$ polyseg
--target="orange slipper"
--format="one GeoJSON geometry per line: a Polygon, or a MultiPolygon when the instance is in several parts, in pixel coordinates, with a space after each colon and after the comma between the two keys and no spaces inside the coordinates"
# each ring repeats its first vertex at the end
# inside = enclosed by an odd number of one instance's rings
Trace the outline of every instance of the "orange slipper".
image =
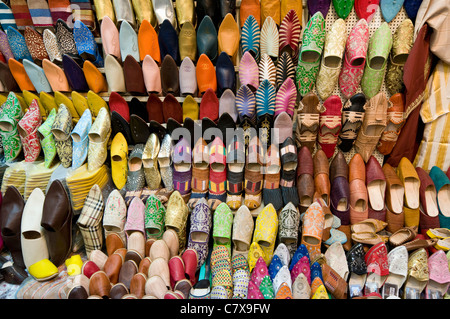
{"type": "Polygon", "coordinates": [[[246,19],[251,15],[255,18],[259,26],[261,27],[261,12],[260,1],[258,0],[243,0],[241,1],[240,10],[240,27],[242,28],[244,24],[246,19]]]}
{"type": "Polygon", "coordinates": [[[103,75],[92,62],[86,60],[83,65],[83,71],[90,90],[96,93],[104,92],[108,91],[108,87],[107,82],[104,76],[103,75]]]}
{"type": "Polygon", "coordinates": [[[301,243],[305,245],[309,252],[311,260],[313,258],[321,253],[321,247],[325,218],[325,214],[323,209],[319,203],[315,201],[315,202],[308,207],[303,218],[302,234],[301,243]]]}
{"type": "Polygon", "coordinates": [[[142,62],[146,55],[150,55],[159,65],[161,61],[159,44],[158,40],[158,36],[155,30],[148,20],[143,20],[143,21],[139,28],[138,35],[138,43],[140,59],[142,62]]]}
{"type": "Polygon", "coordinates": [[[23,65],[23,64],[12,58],[11,57],[8,61],[8,65],[10,69],[11,73],[19,86],[20,90],[23,91],[25,90],[30,91],[36,91],[35,87],[34,86],[28,76],[23,65]]]}
{"type": "Polygon", "coordinates": [[[202,95],[210,87],[215,93],[217,90],[217,84],[216,73],[215,68],[208,56],[205,54],[201,54],[198,60],[196,70],[196,74],[199,93],[202,95]]]}

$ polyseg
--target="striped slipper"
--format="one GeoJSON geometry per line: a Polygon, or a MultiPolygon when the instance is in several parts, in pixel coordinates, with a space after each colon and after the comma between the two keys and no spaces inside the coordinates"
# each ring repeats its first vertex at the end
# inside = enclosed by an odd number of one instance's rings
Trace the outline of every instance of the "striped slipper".
{"type": "Polygon", "coordinates": [[[276,93],[275,88],[266,78],[261,84],[258,89],[256,93],[256,102],[257,124],[258,130],[260,137],[261,142],[265,145],[270,145],[271,137],[271,129],[273,126],[273,118],[275,107],[275,103],[276,93]]]}
{"type": "Polygon", "coordinates": [[[278,90],[284,82],[287,78],[291,78],[294,82],[295,84],[295,68],[294,63],[291,56],[286,52],[282,52],[277,62],[276,77],[276,84],[278,90]]]}
{"type": "Polygon", "coordinates": [[[3,2],[0,2],[0,23],[3,29],[4,30],[5,30],[9,27],[17,28],[17,25],[12,11],[10,7],[3,2]]]}
{"type": "Polygon", "coordinates": [[[245,85],[242,85],[237,92],[235,101],[238,114],[240,121],[240,127],[244,130],[245,144],[248,145],[250,140],[250,136],[256,134],[256,130],[252,132],[251,128],[254,128],[256,124],[256,101],[255,96],[249,86],[245,85]]]}
{"type": "Polygon", "coordinates": [[[248,52],[258,61],[260,54],[260,28],[258,23],[253,15],[249,15],[245,21],[241,31],[241,47],[243,53],[248,52]]]}
{"type": "Polygon", "coordinates": [[[298,17],[295,10],[291,9],[282,20],[279,31],[279,49],[280,53],[284,52],[288,52],[293,59],[298,59],[298,54],[300,38],[302,27],[298,17]]]}
{"type": "Polygon", "coordinates": [[[23,30],[28,26],[32,26],[33,22],[30,13],[29,8],[26,1],[24,0],[11,0],[10,2],[12,11],[16,22],[17,27],[19,30],[23,30]]]}
{"type": "Polygon", "coordinates": [[[193,210],[200,198],[206,198],[208,190],[209,170],[209,150],[208,146],[206,142],[202,137],[196,143],[193,148],[192,173],[192,192],[189,200],[187,204],[190,209],[193,210]]]}
{"type": "Polygon", "coordinates": [[[179,192],[182,197],[185,198],[189,197],[192,189],[191,185],[192,179],[192,155],[190,141],[182,137],[175,145],[173,153],[173,186],[175,190],[179,192]]]}
{"type": "Polygon", "coordinates": [[[76,21],[78,20],[84,23],[90,30],[94,30],[96,27],[95,22],[95,18],[94,13],[92,9],[91,1],[87,0],[73,0],[75,1],[70,1],[74,19],[76,21]]]}
{"type": "Polygon", "coordinates": [[[53,23],[50,10],[47,1],[43,0],[28,0],[28,6],[32,21],[34,26],[37,28],[52,27],[53,23]]]}
{"type": "Polygon", "coordinates": [[[53,22],[53,24],[56,24],[59,19],[63,20],[71,29],[73,27],[73,23],[71,15],[72,15],[72,11],[71,7],[70,2],[69,0],[48,0],[49,10],[50,8],[51,15],[53,22]]]}
{"type": "Polygon", "coordinates": [[[222,140],[220,137],[216,137],[212,143],[211,143],[209,156],[210,164],[210,179],[208,189],[208,204],[211,210],[215,210],[219,204],[226,201],[226,187],[227,181],[226,158],[226,149],[222,140]]]}
{"type": "Polygon", "coordinates": [[[260,61],[258,65],[259,71],[259,82],[261,83],[265,80],[267,79],[274,87],[276,84],[276,70],[275,65],[272,59],[266,54],[262,54],[260,61]]]}
{"type": "Polygon", "coordinates": [[[280,113],[285,112],[290,115],[291,119],[293,117],[294,111],[296,105],[297,93],[295,83],[292,78],[288,77],[283,83],[279,89],[276,95],[275,102],[275,107],[274,116],[277,117],[280,113]]]}
{"type": "Polygon", "coordinates": [[[239,78],[241,85],[245,85],[249,87],[253,92],[257,90],[259,86],[259,67],[255,59],[249,51],[248,51],[243,54],[239,66],[239,78]]]}
{"type": "Polygon", "coordinates": [[[242,204],[242,198],[244,183],[245,150],[244,133],[243,128],[237,128],[233,137],[228,143],[227,148],[227,195],[226,204],[233,210],[237,210],[242,204]]]}
{"type": "Polygon", "coordinates": [[[272,17],[267,17],[264,22],[261,29],[260,48],[260,55],[267,54],[273,59],[277,59],[279,54],[279,33],[277,25],[272,17]]]}

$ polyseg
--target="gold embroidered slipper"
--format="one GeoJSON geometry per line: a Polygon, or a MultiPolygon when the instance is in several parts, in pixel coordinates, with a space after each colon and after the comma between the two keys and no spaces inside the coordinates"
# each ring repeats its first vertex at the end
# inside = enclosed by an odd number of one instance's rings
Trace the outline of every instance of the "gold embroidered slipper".
{"type": "Polygon", "coordinates": [[[157,134],[151,133],[144,147],[142,158],[142,163],[143,163],[145,179],[148,187],[152,190],[159,189],[161,184],[161,176],[159,171],[157,157],[160,151],[160,143],[157,134]]]}
{"type": "Polygon", "coordinates": [[[209,158],[210,162],[210,166],[208,194],[208,203],[211,210],[215,210],[220,204],[225,202],[227,194],[226,191],[227,178],[226,161],[226,149],[222,140],[220,137],[216,137],[212,143],[210,149],[209,158]]]}

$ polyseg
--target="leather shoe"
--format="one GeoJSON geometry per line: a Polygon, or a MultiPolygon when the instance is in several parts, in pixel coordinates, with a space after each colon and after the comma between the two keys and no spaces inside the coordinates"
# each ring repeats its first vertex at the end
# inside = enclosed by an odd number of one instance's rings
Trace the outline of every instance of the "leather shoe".
{"type": "Polygon", "coordinates": [[[344,177],[348,180],[349,174],[349,168],[346,160],[344,154],[340,151],[338,151],[331,162],[330,167],[330,181],[332,181],[337,177],[344,177]]]}
{"type": "Polygon", "coordinates": [[[182,61],[185,57],[189,57],[192,61],[196,61],[197,51],[197,42],[196,31],[194,25],[189,20],[182,25],[179,35],[179,46],[180,60],[182,61]]]}
{"type": "Polygon", "coordinates": [[[205,54],[201,54],[197,62],[196,70],[196,74],[199,93],[202,95],[208,90],[206,89],[212,89],[215,93],[217,90],[217,84],[216,71],[212,62],[210,58],[205,54]]]}
{"type": "Polygon", "coordinates": [[[330,188],[331,188],[329,176],[329,166],[328,159],[324,151],[318,150],[313,158],[314,168],[314,174],[315,192],[321,197],[322,197],[329,207],[330,201],[330,188]]]}
{"type": "Polygon", "coordinates": [[[110,281],[106,273],[105,272],[100,270],[100,271],[95,272],[90,278],[89,283],[89,293],[91,296],[94,295],[100,296],[100,297],[105,299],[109,298],[110,294],[111,286],[112,286],[110,281]]]}
{"type": "Polygon", "coordinates": [[[172,95],[178,96],[180,92],[179,83],[179,73],[176,61],[171,55],[165,55],[165,56],[161,65],[161,81],[162,91],[163,95],[167,95],[169,93],[174,94],[172,95]]]}
{"type": "Polygon", "coordinates": [[[297,188],[298,196],[300,203],[299,207],[300,213],[304,213],[308,207],[312,204],[313,200],[314,192],[314,178],[313,159],[311,153],[307,147],[304,146],[299,149],[297,162],[302,164],[298,165],[297,176],[297,188]]]}
{"type": "Polygon", "coordinates": [[[111,283],[114,285],[119,282],[119,274],[122,266],[124,262],[124,258],[121,254],[117,253],[112,253],[107,259],[104,265],[103,270],[107,275],[111,283]]]}
{"type": "Polygon", "coordinates": [[[204,53],[210,60],[214,61],[217,57],[218,51],[218,41],[217,36],[218,38],[217,30],[210,16],[206,15],[202,19],[200,24],[197,30],[197,41],[198,55],[200,56],[204,53]]]}
{"type": "Polygon", "coordinates": [[[54,180],[46,193],[43,209],[43,213],[41,221],[41,225],[46,231],[47,244],[50,260],[57,266],[61,265],[66,259],[71,252],[72,246],[72,222],[73,214],[68,195],[61,181],[59,180],[54,180]]]}
{"type": "Polygon", "coordinates": [[[5,247],[10,251],[14,264],[25,269],[25,265],[22,254],[21,245],[21,223],[23,211],[25,204],[24,199],[15,186],[9,186],[3,196],[0,210],[1,224],[1,234],[5,247]]]}
{"type": "Polygon", "coordinates": [[[140,117],[134,114],[133,113],[130,117],[130,126],[132,137],[134,144],[145,144],[147,140],[150,135],[149,128],[145,120],[144,120],[140,117]]]}
{"type": "Polygon", "coordinates": [[[146,94],[147,92],[145,85],[142,67],[136,59],[132,55],[128,55],[125,59],[123,67],[124,73],[125,83],[127,92],[138,94],[146,94]]]}

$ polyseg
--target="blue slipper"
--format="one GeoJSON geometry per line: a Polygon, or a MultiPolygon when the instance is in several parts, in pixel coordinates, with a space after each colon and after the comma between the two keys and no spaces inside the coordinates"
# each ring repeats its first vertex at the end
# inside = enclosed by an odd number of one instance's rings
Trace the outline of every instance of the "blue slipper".
{"type": "Polygon", "coordinates": [[[138,44],[138,39],[136,31],[133,28],[127,21],[122,21],[119,32],[119,39],[121,55],[122,61],[125,61],[126,57],[130,55],[134,57],[136,61],[140,61],[139,49],[138,44]]]}
{"type": "Polygon", "coordinates": [[[236,77],[234,65],[230,58],[226,52],[222,52],[219,57],[216,63],[216,74],[217,82],[218,96],[220,97],[225,90],[230,89],[234,92],[235,91],[236,77]]]}
{"type": "Polygon", "coordinates": [[[77,62],[70,56],[65,54],[62,60],[63,64],[63,68],[66,75],[68,81],[73,90],[79,92],[85,92],[89,91],[89,87],[86,80],[83,70],[77,62]]]}
{"type": "Polygon", "coordinates": [[[48,93],[53,92],[52,88],[47,78],[43,69],[33,62],[30,61],[25,59],[24,61],[23,59],[23,65],[25,70],[33,85],[38,93],[43,92],[41,91],[48,93]]]}
{"type": "Polygon", "coordinates": [[[165,20],[160,26],[160,29],[158,35],[158,40],[160,48],[161,62],[167,54],[171,55],[178,66],[179,62],[179,53],[178,36],[177,32],[172,25],[169,20],[165,20]]]}
{"type": "Polygon", "coordinates": [[[83,165],[87,158],[88,148],[88,144],[89,140],[88,135],[90,129],[92,125],[92,115],[89,109],[86,109],[79,120],[72,132],[71,136],[73,144],[72,155],[72,168],[75,169],[83,165]]]}
{"type": "Polygon", "coordinates": [[[82,22],[80,20],[76,20],[74,24],[73,35],[76,46],[78,53],[84,60],[88,60],[92,62],[95,66],[100,67],[104,67],[104,62],[103,58],[100,53],[98,46],[92,33],[88,27],[82,22]]]}
{"type": "Polygon", "coordinates": [[[213,61],[217,58],[218,50],[218,37],[217,30],[211,18],[206,15],[202,20],[198,28],[197,33],[197,39],[198,55],[206,54],[211,61],[213,61]]]}
{"type": "Polygon", "coordinates": [[[249,15],[245,21],[241,33],[241,38],[242,52],[244,53],[248,51],[257,61],[260,54],[259,50],[260,44],[260,29],[258,23],[253,15],[249,15]]]}
{"type": "Polygon", "coordinates": [[[450,192],[450,184],[450,180],[444,172],[437,166],[433,166],[430,171],[429,174],[435,186],[437,195],[437,201],[439,209],[439,215],[440,227],[445,228],[450,228],[450,207],[449,203],[450,197],[449,198],[450,192]]]}
{"type": "Polygon", "coordinates": [[[21,61],[25,59],[30,60],[28,61],[33,61],[31,54],[28,49],[24,36],[16,29],[10,26],[6,29],[6,32],[8,40],[11,50],[14,56],[17,61],[21,61]]]}

